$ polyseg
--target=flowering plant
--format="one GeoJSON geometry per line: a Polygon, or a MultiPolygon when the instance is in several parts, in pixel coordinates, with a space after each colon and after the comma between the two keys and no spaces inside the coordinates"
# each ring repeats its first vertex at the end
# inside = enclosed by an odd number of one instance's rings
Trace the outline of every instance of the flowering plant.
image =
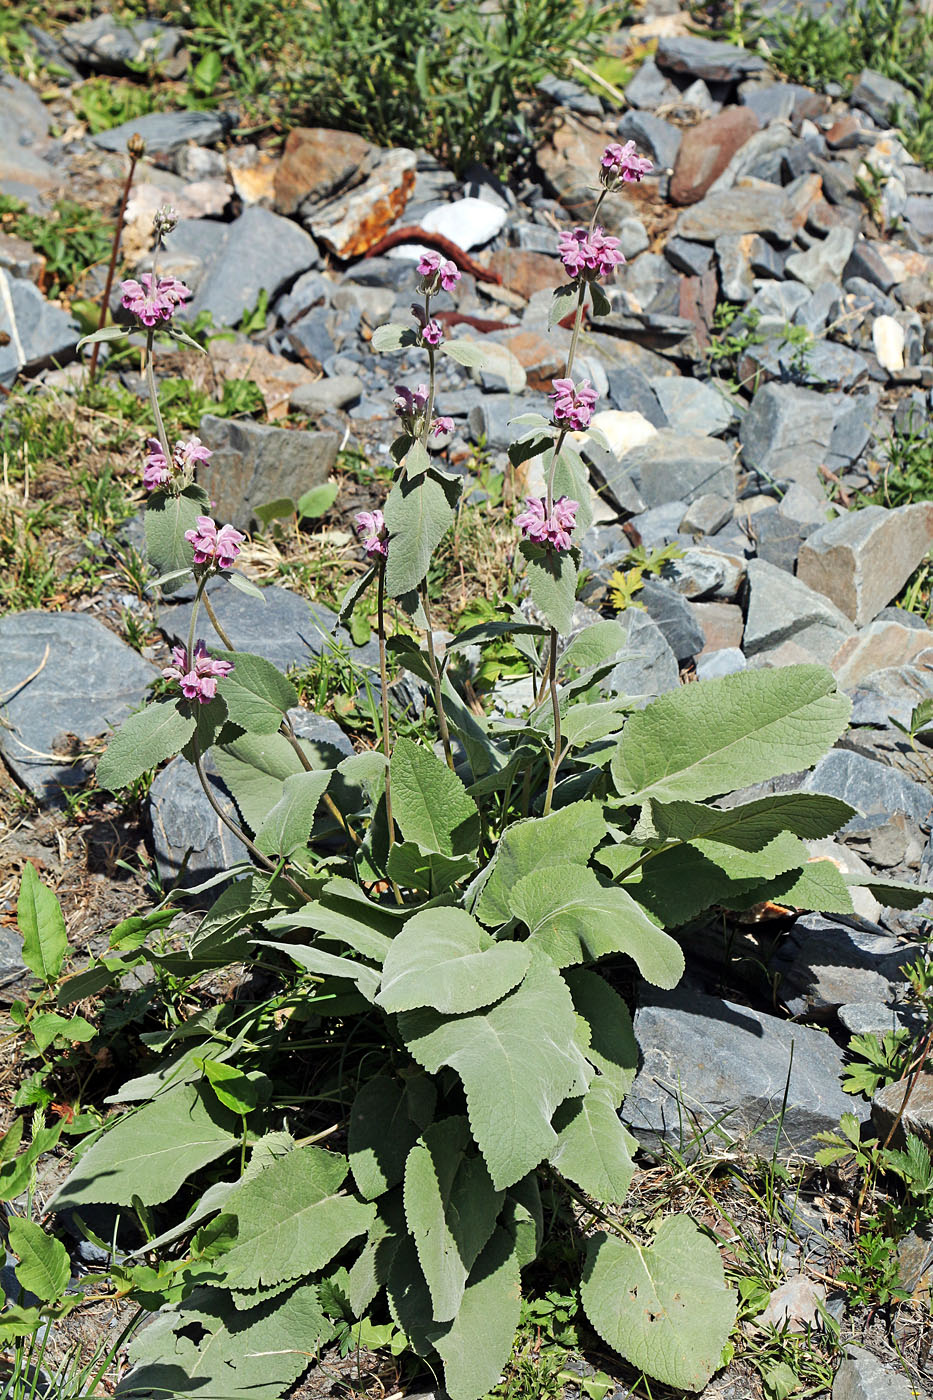
{"type": "MultiPolygon", "coordinates": [[[[832,864],[813,862],[801,838],[828,836],[853,814],[847,803],[801,790],[720,805],[724,793],[814,764],[845,728],[849,705],[822,666],[753,671],[678,689],[651,702],[616,694],[611,681],[628,636],[617,618],[580,626],[576,599],[580,543],[591,521],[591,490],[579,438],[600,442],[592,384],[573,375],[586,310],[598,317],[609,303],[601,284],[622,258],[597,221],[604,198],[645,175],[647,163],[628,147],[607,146],[591,225],[561,236],[558,252],[569,278],[555,292],[551,324],[573,317],[563,374],[553,382],[552,413],[516,417],[511,463],[541,473],[514,520],[512,548],[521,597],[439,647],[427,578],[433,553],[456,517],[462,483],[438,452],[450,421],[434,412],[439,356],[476,370],[488,362],[482,344],[445,331],[432,299],[458,284],[448,259],[421,257],[414,323],[379,327],[373,349],[427,359],[415,388],[396,387],[392,489],[354,519],[366,566],[343,600],[344,623],[375,593],[381,727],[372,746],[337,759],[298,733],[296,686],[261,656],[237,652],[210,599],[237,575],[242,535],[214,520],[196,480],[197,439],[169,449],[154,391],[146,524],[150,557],[166,588],[182,577],[194,591],[188,640],[163,671],[173,693],[123,724],[98,764],[98,782],[115,790],[177,753],[193,763],[206,799],[246,852],[180,955],[200,970],[253,961],[281,979],[274,1006],[237,1000],[165,1037],[166,1061],[126,1093],[150,1098],[95,1139],[61,1189],[57,1205],[78,1208],[96,1201],[166,1215],[147,1251],[168,1273],[140,1264],[146,1299],[166,1305],[136,1345],[136,1387],[145,1393],[186,1367],[237,1400],[270,1385],[284,1393],[316,1348],[370,1317],[441,1371],[451,1400],[481,1400],[497,1386],[520,1318],[522,1274],[541,1251],[547,1225],[540,1184],[584,1202],[607,1227],[582,1239],[581,1304],[595,1331],[635,1366],[682,1392],[701,1389],[719,1363],[738,1308],[714,1243],[685,1216],[667,1218],[651,1238],[621,1213],[635,1169],[636,1142],[619,1115],[639,1063],[631,1016],[619,988],[636,974],[651,987],[673,989],[685,966],[676,931],[712,906],[743,908],[776,896],[790,906],[852,910],[847,880],[832,864]],[[521,716],[480,713],[457,683],[452,658],[508,636],[529,666],[528,702],[521,716]],[[399,733],[389,662],[404,666],[431,730],[430,744],[399,733]],[[196,631],[201,608],[223,647],[214,657],[196,631]],[[222,803],[203,766],[208,751],[230,801],[222,803]],[[309,1046],[325,1060],[318,1081],[311,1080],[309,1046]],[[388,636],[390,603],[405,624],[388,636]]],[[[520,390],[522,368],[498,348],[495,368],[520,390]]],[[[146,327],[150,376],[154,326],[146,327]]]]}

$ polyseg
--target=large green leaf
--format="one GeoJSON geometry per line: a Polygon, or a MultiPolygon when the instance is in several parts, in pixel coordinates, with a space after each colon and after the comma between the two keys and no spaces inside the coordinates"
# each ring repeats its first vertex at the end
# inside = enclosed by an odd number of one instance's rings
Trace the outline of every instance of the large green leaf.
{"type": "Polygon", "coordinates": [[[558,675],[567,672],[571,667],[581,672],[585,672],[615,659],[626,643],[628,634],[622,623],[614,619],[607,619],[591,624],[578,633],[558,658],[558,675]]]}
{"type": "Polygon", "coordinates": [[[252,1180],[243,1183],[227,1201],[225,1209],[235,1214],[239,1225],[238,1241],[223,1258],[226,1285],[242,1290],[272,1285],[322,1269],[352,1239],[367,1232],[375,1217],[375,1207],[337,1193],[347,1173],[348,1162],[343,1157],[311,1146],[294,1150],[270,1164],[252,1180]]]}
{"type": "Polygon", "coordinates": [[[136,1195],[146,1206],[159,1204],[170,1199],[190,1175],[237,1146],[241,1124],[236,1117],[220,1107],[208,1087],[186,1084],[164,1093],[105,1132],[81,1157],[55,1199],[56,1210],[88,1204],[109,1203],[129,1206],[136,1195]]]}
{"type": "Polygon", "coordinates": [[[598,1071],[606,1085],[611,1088],[615,1107],[620,1106],[629,1090],[637,1072],[639,1052],[628,1007],[621,997],[598,972],[582,968],[570,968],[563,974],[571,992],[576,1013],[585,1022],[589,1032],[589,1043],[585,1050],[586,1058],[598,1071]]]}
{"type": "Polygon", "coordinates": [[[725,1287],[723,1267],[716,1247],[687,1216],[670,1216],[664,1219],[651,1246],[624,1243],[616,1237],[599,1234],[589,1240],[581,1297],[587,1317],[602,1339],[639,1369],[673,1387],[699,1392],[721,1363],[721,1354],[736,1317],[736,1295],[725,1287]]]}
{"type": "Polygon", "coordinates": [[[97,764],[96,779],[99,786],[110,791],[116,791],[128,785],[163,761],[179,754],[195,732],[196,717],[187,701],[180,700],[152,704],[128,717],[117,731],[97,764]]]}
{"type": "Polygon", "coordinates": [[[390,763],[393,817],[406,841],[415,842],[425,850],[451,857],[472,853],[477,847],[480,831],[479,815],[475,804],[457,775],[427,748],[401,736],[396,742],[390,763]]]}
{"type": "MultiPolygon", "coordinates": [[[[745,907],[747,896],[754,892],[751,903],[770,896],[771,882],[791,871],[799,871],[809,858],[806,847],[788,832],[781,832],[758,851],[747,851],[718,841],[703,839],[669,848],[652,855],[639,870],[630,876],[626,885],[651,914],[667,927],[679,926],[713,905],[735,908],[745,907]]],[[[599,858],[611,869],[616,852],[610,848],[600,851],[599,858]]],[[[620,859],[628,860],[624,850],[620,859]]]]}
{"type": "Polygon", "coordinates": [[[390,539],[386,564],[386,591],[393,599],[417,589],[426,575],[432,554],[453,521],[456,504],[460,493],[460,483],[440,482],[430,472],[413,480],[404,478],[396,482],[385,502],[384,513],[390,539]]]}
{"type": "Polygon", "coordinates": [[[467,1013],[497,1001],[519,983],[529,967],[532,952],[524,943],[496,942],[466,911],[456,908],[440,907],[418,911],[407,920],[387,951],[377,1003],[389,1012],[406,1012],[424,1006],[449,1014],[467,1013]]]}
{"type": "Polygon", "coordinates": [[[510,1233],[500,1228],[494,1234],[473,1269],[457,1317],[434,1343],[443,1362],[445,1388],[451,1400],[481,1400],[493,1390],[509,1358],[521,1309],[520,1269],[514,1239],[510,1233]]]}
{"type": "Polygon", "coordinates": [[[635,961],[643,977],[654,985],[670,989],[678,983],[685,967],[682,950],[646,913],[626,889],[602,885],[594,872],[586,867],[569,865],[542,869],[518,881],[511,891],[509,905],[511,913],[529,928],[529,941],[543,950],[558,967],[595,960],[610,953],[623,952],[635,961]]]}
{"type": "Polygon", "coordinates": [[[273,733],[277,731],[286,712],[298,704],[298,694],[293,684],[271,663],[263,657],[249,653],[221,651],[217,655],[234,664],[234,669],[224,681],[223,690],[229,720],[253,735],[273,733]]]}
{"type": "Polygon", "coordinates": [[[498,1190],[513,1184],[553,1152],[557,1140],[550,1121],[558,1105],[573,1093],[583,1069],[574,1042],[575,1016],[569,990],[550,960],[536,952],[523,983],[490,1009],[453,1019],[432,1010],[409,1011],[399,1018],[399,1029],[414,1058],[431,1074],[447,1064],[457,1072],[464,1084],[471,1127],[498,1190]]]}
{"type": "Polygon", "coordinates": [[[925,900],[933,897],[933,890],[913,883],[894,879],[877,879],[872,876],[846,875],[846,882],[850,888],[861,887],[867,888],[882,905],[899,909],[914,909],[925,900]]]}
{"type": "Polygon", "coordinates": [[[433,1083],[427,1076],[417,1073],[402,1080],[379,1074],[363,1084],[355,1097],[351,1111],[348,1136],[348,1150],[350,1169],[360,1194],[367,1200],[373,1200],[402,1181],[408,1154],[432,1117],[436,1093],[433,1083]]]}
{"type": "Polygon", "coordinates": [[[307,971],[322,977],[338,977],[352,982],[360,993],[369,1001],[375,1001],[379,983],[379,974],[375,969],[362,962],[335,955],[315,945],[301,945],[264,940],[253,940],[260,946],[270,947],[287,955],[307,971]]]}
{"type": "Polygon", "coordinates": [[[537,545],[527,539],[521,541],[519,548],[526,561],[526,576],[531,597],[538,611],[543,614],[550,626],[560,634],[571,632],[577,585],[577,556],[574,550],[560,552],[537,545]]]}
{"type": "Polygon", "coordinates": [[[773,795],[726,809],[680,801],[665,803],[652,799],[650,803],[651,833],[663,841],[687,841],[706,837],[750,851],[759,849],[784,830],[804,839],[815,839],[832,835],[856,813],[847,803],[826,795],[804,792],[793,792],[773,795]]]}
{"type": "Polygon", "coordinates": [[[434,1318],[441,1323],[455,1318],[461,1305],[469,1273],[493,1233],[505,1193],[494,1189],[484,1160],[474,1154],[466,1155],[471,1141],[467,1120],[456,1116],[431,1125],[409,1153],[404,1174],[404,1206],[408,1227],[416,1245],[420,1264],[432,1298],[434,1318]]]}
{"type": "Polygon", "coordinates": [[[440,895],[454,884],[475,872],[477,861],[472,855],[450,857],[433,851],[425,851],[416,842],[396,841],[391,848],[386,865],[386,872],[400,887],[426,891],[432,896],[440,895]]]}
{"type": "Polygon", "coordinates": [[[339,877],[328,882],[319,901],[315,901],[292,913],[283,914],[269,921],[268,927],[274,931],[309,928],[318,932],[326,939],[347,945],[365,957],[381,964],[399,927],[398,918],[387,909],[371,901],[356,884],[345,878],[339,877]]]}
{"type": "MultiPolygon", "coordinates": [[[[828,857],[809,859],[800,870],[791,871],[769,883],[768,897],[791,907],[826,913],[852,914],[853,906],[849,884],[839,867],[828,857]]],[[[734,907],[741,909],[760,900],[753,895],[746,901],[738,901],[734,907]]]]}
{"type": "Polygon", "coordinates": [[[283,781],[280,799],[268,812],[256,834],[256,845],[264,854],[287,856],[307,845],[319,802],[330,782],[332,770],[304,771],[291,775],[283,781]]]}
{"type": "Polygon", "coordinates": [[[254,832],[258,832],[266,818],[282,797],[284,779],[304,771],[300,760],[288,740],[279,733],[245,734],[228,745],[213,751],[213,761],[220,776],[234,798],[243,820],[254,832]]]}
{"type": "MultiPolygon", "coordinates": [[[[181,570],[190,571],[193,560],[192,545],[184,538],[186,531],[196,528],[197,516],[210,512],[210,502],[205,492],[193,484],[177,495],[158,489],[152,492],[146,504],[144,525],[148,560],[157,576],[176,574],[181,570]]],[[[170,592],[182,585],[183,577],[168,580],[162,585],[164,592],[170,592]]]]}
{"type": "Polygon", "coordinates": [[[833,673],[816,664],[764,670],[751,670],[679,689],[656,700],[629,718],[612,762],[612,774],[618,793],[634,802],[686,800],[695,801],[810,766],[826,753],[845,728],[850,708],[848,698],[836,693],[833,673]]]}
{"type": "Polygon", "coordinates": [[[53,983],[60,972],[68,946],[65,924],[60,904],[54,892],[42,883],[34,865],[27,861],[23,868],[17,902],[17,924],[23,939],[22,957],[27,967],[46,983],[53,983]]]}
{"type": "Polygon", "coordinates": [[[518,822],[507,828],[499,842],[491,869],[476,906],[476,915],[484,923],[493,926],[507,922],[512,917],[509,905],[509,892],[519,879],[543,867],[573,863],[585,865],[593,851],[608,831],[599,803],[589,801],[572,803],[546,817],[518,822]]]}
{"type": "Polygon", "coordinates": [[[56,1302],[64,1292],[72,1274],[69,1257],[63,1244],[49,1235],[35,1222],[12,1214],[9,1218],[8,1244],[20,1261],[15,1270],[17,1280],[24,1290],[32,1293],[44,1303],[56,1302]]]}
{"type": "Polygon", "coordinates": [[[598,1080],[583,1097],[566,1101],[555,1113],[554,1126],[558,1133],[558,1145],[550,1160],[552,1166],[594,1199],[605,1204],[621,1205],[627,1195],[634,1169],[632,1154],[637,1148],[637,1142],[620,1121],[612,1087],[598,1080]]]}
{"type": "Polygon", "coordinates": [[[316,1284],[294,1288],[289,1294],[247,1311],[237,1311],[228,1293],[213,1289],[198,1289],[179,1307],[161,1312],[138,1334],[131,1347],[131,1357],[137,1364],[117,1389],[119,1397],[178,1395],[188,1393],[231,1400],[279,1400],[306,1367],[320,1344],[330,1338],[333,1329],[323,1315],[316,1284]]]}

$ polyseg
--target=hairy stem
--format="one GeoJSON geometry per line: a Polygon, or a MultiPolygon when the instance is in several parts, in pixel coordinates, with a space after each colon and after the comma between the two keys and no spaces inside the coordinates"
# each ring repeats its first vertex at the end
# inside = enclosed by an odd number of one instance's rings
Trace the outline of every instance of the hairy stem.
{"type": "MultiPolygon", "coordinates": [[[[203,765],[203,759],[195,738],[194,747],[194,765],[203,790],[213,810],[222,823],[239,839],[258,865],[270,873],[275,874],[279,869],[278,864],[267,857],[246,834],[243,830],[224,810],[217,799],[207,778],[203,765]]],[[[284,880],[303,902],[310,902],[310,898],[297,882],[283,870],[281,874],[284,880]]]]}
{"type": "Polygon", "coordinates": [[[235,651],[236,649],[218,619],[212,605],[208,594],[205,593],[202,600],[209,619],[215,631],[220,639],[228,650],[235,651]]]}
{"type": "Polygon", "coordinates": [[[194,669],[194,651],[196,639],[196,627],[198,610],[207,580],[207,575],[205,574],[198,580],[195,597],[193,601],[187,642],[186,661],[189,670],[194,669]]]}
{"type": "Polygon", "coordinates": [[[153,364],[154,328],[149,328],[147,335],[147,341],[145,351],[145,370],[146,382],[156,428],[156,432],[167,464],[171,462],[172,457],[160,408],[153,364]]]}
{"type": "MultiPolygon", "coordinates": [[[[130,151],[130,164],[117,216],[106,280],[101,302],[97,331],[104,327],[109,306],[117,259],[121,240],[122,228],[126,207],[134,176],[138,156],[130,151]]],[[[93,344],[89,368],[89,380],[94,381],[100,348],[100,341],[93,344]]]]}
{"type": "Polygon", "coordinates": [[[559,701],[556,674],[558,632],[556,628],[552,628],[550,635],[550,651],[548,665],[548,684],[551,698],[554,727],[554,740],[543,813],[546,817],[550,812],[557,771],[560,765],[562,740],[559,701]]]}
{"type": "Polygon", "coordinates": [[[382,730],[382,746],[386,764],[385,777],[385,795],[389,851],[395,843],[395,831],[392,810],[389,762],[391,746],[386,653],[385,615],[385,567],[383,561],[378,568],[377,601],[377,632],[379,653],[381,692],[382,730]]]}
{"type": "Polygon", "coordinates": [[[439,731],[446,761],[450,769],[455,771],[449,732],[443,701],[440,673],[436,657],[433,634],[433,628],[430,610],[427,579],[421,584],[421,598],[427,624],[427,650],[439,731]]]}

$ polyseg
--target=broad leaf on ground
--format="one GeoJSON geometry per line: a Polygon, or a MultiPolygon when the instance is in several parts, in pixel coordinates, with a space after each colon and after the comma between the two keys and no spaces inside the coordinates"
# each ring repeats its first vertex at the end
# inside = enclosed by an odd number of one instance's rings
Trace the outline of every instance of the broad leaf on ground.
{"type": "Polygon", "coordinates": [[[67,1251],[62,1243],[48,1234],[42,1227],[33,1221],[12,1214],[9,1218],[8,1245],[20,1261],[15,1268],[17,1281],[25,1291],[33,1294],[45,1303],[55,1302],[64,1292],[71,1275],[71,1266],[67,1251]]]}
{"type": "Polygon", "coordinates": [[[439,1323],[453,1320],[459,1311],[470,1271],[493,1233],[505,1193],[494,1189],[484,1160],[474,1153],[467,1155],[471,1140],[467,1119],[456,1116],[431,1125],[409,1153],[404,1174],[404,1205],[407,1224],[417,1249],[422,1270],[432,1297],[434,1316],[439,1323]]]}
{"type": "Polygon", "coordinates": [[[375,1001],[379,985],[379,974],[375,969],[362,962],[331,953],[315,945],[302,945],[278,942],[270,940],[254,940],[258,945],[272,948],[287,955],[307,971],[325,978],[335,977],[345,979],[353,983],[362,996],[371,1002],[375,1001]]]}
{"type": "Polygon", "coordinates": [[[793,792],[775,794],[733,807],[721,808],[681,801],[666,803],[652,799],[649,805],[651,819],[643,834],[641,821],[633,839],[642,835],[668,841],[688,841],[700,838],[709,838],[750,851],[759,849],[784,830],[804,839],[816,839],[833,835],[855,815],[854,809],[838,799],[816,793],[793,792]]]}
{"type": "Polygon", "coordinates": [[[807,768],[825,754],[845,728],[851,706],[846,696],[836,693],[833,673],[819,665],[805,665],[763,670],[751,670],[679,689],[663,696],[631,715],[612,761],[612,774],[618,793],[633,802],[688,800],[696,801],[777,776],[807,768]]]}
{"type": "Polygon", "coordinates": [[[375,1216],[375,1208],[338,1192],[348,1171],[345,1157],[314,1147],[304,1147],[290,1152],[270,1164],[255,1178],[242,1184],[228,1200],[225,1209],[237,1216],[239,1231],[236,1244],[224,1257],[225,1285],[242,1290],[268,1286],[322,1269],[350,1240],[367,1232],[375,1216]]]}
{"type": "Polygon", "coordinates": [[[575,1014],[567,984],[544,954],[536,953],[521,985],[490,1009],[453,1019],[429,1009],[408,1012],[399,1017],[399,1031],[415,1059],[433,1075],[445,1064],[456,1070],[465,1088],[470,1125],[498,1190],[510,1186],[552,1153],[557,1141],[550,1121],[558,1105],[573,1093],[581,1074],[580,1057],[574,1043],[575,1014]]]}
{"type": "Polygon", "coordinates": [[[392,943],[385,958],[377,1004],[389,1012],[404,1012],[427,1006],[448,1014],[468,1013],[497,1001],[519,983],[530,965],[531,951],[524,943],[496,942],[466,911],[448,906],[422,910],[410,916],[392,943]]]}
{"type": "Polygon", "coordinates": [[[604,886],[588,867],[568,865],[543,869],[521,879],[513,886],[509,901],[510,913],[529,928],[529,942],[541,948],[558,967],[594,960],[613,952],[625,953],[635,961],[643,977],[657,987],[674,988],[684,971],[684,957],[679,945],[653,921],[627,890],[614,886],[604,886]]]}
{"type": "Polygon", "coordinates": [[[209,1088],[186,1084],[161,1095],[105,1132],[79,1160],[54,1201],[57,1210],[89,1204],[108,1203],[129,1206],[136,1195],[146,1207],[168,1201],[190,1175],[239,1145],[240,1120],[218,1105],[209,1088]]]}
{"type": "Polygon", "coordinates": [[[725,1287],[723,1267],[715,1244],[686,1216],[665,1217],[651,1246],[625,1243],[616,1237],[599,1234],[589,1240],[581,1297],[588,1320],[603,1339],[633,1365],[672,1387],[700,1391],[720,1364],[721,1354],[736,1317],[736,1294],[725,1287]]]}
{"type": "Polygon", "coordinates": [[[520,1270],[513,1237],[503,1228],[495,1232],[473,1269],[457,1317],[434,1343],[444,1363],[444,1384],[450,1400],[481,1400],[493,1390],[509,1357],[520,1315],[521,1303],[520,1270]]]}

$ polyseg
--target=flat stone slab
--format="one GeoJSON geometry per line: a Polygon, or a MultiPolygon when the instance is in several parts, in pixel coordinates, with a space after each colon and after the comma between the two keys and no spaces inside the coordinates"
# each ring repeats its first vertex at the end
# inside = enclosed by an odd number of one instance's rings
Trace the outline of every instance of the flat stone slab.
{"type": "MultiPolygon", "coordinates": [[[[246,848],[218,817],[205,794],[195,769],[186,759],[177,756],[158,774],[151,787],[149,797],[149,811],[154,853],[160,877],[165,884],[184,887],[200,883],[250,858],[246,848]]],[[[217,801],[233,820],[240,821],[232,798],[219,777],[210,771],[210,755],[205,762],[209,779],[217,801]]]]}
{"type": "Polygon", "coordinates": [[[832,1400],[926,1400],[926,1394],[921,1391],[899,1370],[886,1366],[871,1353],[855,1345],[846,1345],[846,1358],[839,1367],[833,1382],[832,1400]]]}
{"type": "MultiPolygon", "coordinates": [[[[922,825],[930,827],[933,795],[921,784],[908,778],[892,767],[851,750],[835,749],[819,762],[812,772],[807,775],[801,786],[803,790],[834,796],[848,803],[864,815],[882,813],[886,815],[903,812],[922,825]]],[[[842,831],[862,825],[856,817],[842,831]]]]}
{"type": "Polygon", "coordinates": [[[335,463],[339,447],[339,436],[336,432],[287,429],[245,420],[222,419],[206,414],[201,420],[199,431],[202,440],[214,454],[210,462],[198,465],[197,478],[215,504],[217,516],[247,531],[255,519],[255,508],[279,499],[290,498],[295,501],[308,490],[325,482],[335,463]]]}
{"type": "Polygon", "coordinates": [[[125,152],[127,142],[132,135],[139,134],[145,142],[148,155],[165,155],[172,154],[191,140],[198,145],[210,145],[222,139],[234,122],[227,112],[190,111],[156,112],[131,120],[90,137],[94,145],[108,151],[125,152]]]}
{"type": "Polygon", "coordinates": [[[234,326],[257,304],[260,292],[265,290],[271,303],[278,293],[305,271],[316,266],[320,259],[316,245],[310,236],[293,221],[258,205],[247,208],[232,224],[222,226],[226,235],[215,249],[200,279],[195,296],[185,307],[185,319],[194,320],[200,311],[211,311],[215,325],[234,326]]]}
{"type": "Polygon", "coordinates": [[[0,266],[0,385],[10,387],[22,370],[34,370],[54,361],[69,359],[81,334],[78,324],[68,313],[46,301],[37,287],[31,281],[10,275],[0,266]]]}
{"type": "MultiPolygon", "coordinates": [[[[263,598],[257,599],[246,595],[219,578],[207,587],[219,621],[238,650],[263,656],[283,671],[307,665],[332,644],[337,620],[335,614],[322,604],[313,604],[289,590],[273,585],[262,588],[263,598]]],[[[159,611],[159,626],[171,641],[181,644],[186,642],[190,622],[191,602],[164,605],[159,611]]],[[[348,647],[355,659],[364,666],[378,664],[378,650],[374,641],[362,647],[348,647]]],[[[206,639],[209,649],[219,645],[206,614],[202,613],[198,633],[206,639]]]]}
{"type": "Polygon", "coordinates": [[[662,428],[649,440],[627,452],[621,459],[609,459],[600,469],[606,480],[608,489],[625,509],[633,488],[646,508],[662,505],[676,499],[690,504],[703,495],[712,494],[734,501],[736,489],[733,455],[729,447],[711,436],[682,434],[662,428]]]}
{"type": "Polygon", "coordinates": [[[919,502],[892,509],[876,505],[845,513],[816,531],[800,546],[798,576],[811,587],[827,596],[850,618],[859,625],[869,622],[898,593],[933,545],[933,502],[919,502]]]}
{"type": "Polygon", "coordinates": [[[43,803],[54,803],[61,795],[61,789],[81,787],[90,771],[84,761],[75,762],[68,754],[84,750],[88,741],[104,734],[145,702],[149,685],[158,675],[157,668],[141,657],[97,619],[81,613],[29,611],[0,619],[0,694],[3,698],[0,750],[15,778],[43,803]]]}
{"type": "Polygon", "coordinates": [[[653,1147],[666,1140],[691,1157],[706,1144],[721,1147],[723,1135],[769,1158],[777,1141],[777,1155],[783,1160],[799,1156],[811,1159],[819,1146],[815,1134],[837,1128],[843,1111],[867,1118],[868,1106],[841,1091],[842,1051],[824,1034],[685,987],[670,993],[652,993],[635,1014],[634,1030],[643,1061],[619,1115],[644,1146],[653,1147]],[[786,1085],[786,1112],[780,1122],[786,1085]]]}
{"type": "Polygon", "coordinates": [[[753,559],[747,565],[748,601],[743,647],[747,656],[751,657],[770,652],[792,639],[820,660],[828,661],[855,629],[849,619],[826,598],[780,567],[760,559],[753,559]]]}

